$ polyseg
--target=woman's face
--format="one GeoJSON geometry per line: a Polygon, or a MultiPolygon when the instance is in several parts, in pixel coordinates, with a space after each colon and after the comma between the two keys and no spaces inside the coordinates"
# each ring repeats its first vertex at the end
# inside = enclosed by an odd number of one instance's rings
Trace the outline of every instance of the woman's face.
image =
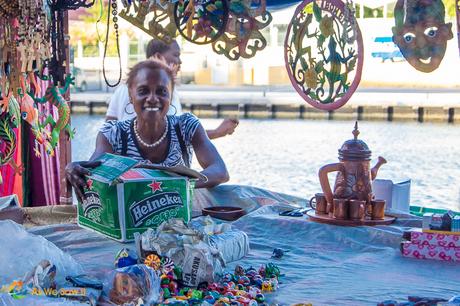
{"type": "Polygon", "coordinates": [[[171,80],[166,72],[162,69],[143,68],[138,72],[131,85],[129,91],[133,106],[138,118],[148,121],[151,120],[159,120],[165,117],[169,108],[171,96],[171,80]]]}

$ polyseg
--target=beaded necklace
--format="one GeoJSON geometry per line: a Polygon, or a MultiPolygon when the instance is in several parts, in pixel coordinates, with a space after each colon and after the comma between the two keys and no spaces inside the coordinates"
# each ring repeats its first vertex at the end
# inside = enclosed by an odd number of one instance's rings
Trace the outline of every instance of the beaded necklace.
{"type": "Polygon", "coordinates": [[[162,135],[156,142],[149,144],[142,139],[138,131],[137,124],[137,117],[134,121],[134,133],[139,143],[148,148],[153,148],[159,145],[166,137],[168,132],[169,126],[168,120],[166,119],[165,131],[164,132],[162,135]]]}
{"type": "Polygon", "coordinates": [[[107,29],[106,34],[104,51],[103,60],[103,73],[104,79],[108,87],[116,87],[121,82],[122,74],[121,62],[119,42],[118,23],[118,11],[117,0],[110,0],[108,4],[107,25],[107,29]],[[114,84],[110,84],[108,80],[106,75],[105,62],[108,46],[109,37],[110,29],[110,20],[111,8],[113,8],[112,15],[113,15],[112,19],[113,21],[116,39],[116,45],[119,63],[119,75],[118,80],[114,84]]]}

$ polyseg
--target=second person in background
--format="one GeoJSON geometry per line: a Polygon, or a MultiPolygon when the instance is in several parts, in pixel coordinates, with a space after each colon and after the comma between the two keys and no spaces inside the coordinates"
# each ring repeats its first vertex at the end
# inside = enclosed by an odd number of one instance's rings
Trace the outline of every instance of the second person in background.
{"type": "MultiPolygon", "coordinates": [[[[133,106],[130,102],[128,93],[128,89],[126,85],[121,85],[115,91],[110,100],[106,116],[106,121],[111,120],[125,120],[134,118],[136,115],[134,111],[133,106]]],[[[176,68],[176,76],[180,68],[181,64],[180,55],[180,48],[177,42],[173,40],[170,45],[160,40],[152,39],[148,44],[146,50],[146,59],[155,56],[161,56],[170,64],[174,65],[176,68]]],[[[239,123],[238,119],[233,119],[225,118],[216,129],[210,130],[206,130],[207,135],[211,139],[232,135],[239,123]]],[[[167,115],[182,115],[182,109],[179,98],[179,95],[175,87],[172,94],[171,106],[167,115]]]]}

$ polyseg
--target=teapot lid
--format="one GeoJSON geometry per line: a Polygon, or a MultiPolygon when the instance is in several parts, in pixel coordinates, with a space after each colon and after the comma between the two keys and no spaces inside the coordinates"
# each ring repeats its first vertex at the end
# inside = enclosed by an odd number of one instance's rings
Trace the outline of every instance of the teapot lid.
{"type": "Polygon", "coordinates": [[[371,158],[371,152],[369,148],[365,142],[361,140],[357,139],[357,138],[360,133],[358,129],[358,123],[356,120],[354,129],[352,133],[354,135],[354,139],[347,140],[338,151],[339,153],[339,160],[353,160],[351,161],[370,160],[371,158]]]}

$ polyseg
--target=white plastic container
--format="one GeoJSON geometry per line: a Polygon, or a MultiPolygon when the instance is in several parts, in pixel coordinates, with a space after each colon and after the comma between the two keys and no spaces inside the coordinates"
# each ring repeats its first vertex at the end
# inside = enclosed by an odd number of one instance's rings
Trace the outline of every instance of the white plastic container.
{"type": "Polygon", "coordinates": [[[395,180],[395,181],[387,179],[375,179],[373,182],[372,189],[376,199],[384,199],[386,202],[386,212],[405,213],[409,214],[410,198],[410,190],[411,180],[407,179],[395,180]]]}

